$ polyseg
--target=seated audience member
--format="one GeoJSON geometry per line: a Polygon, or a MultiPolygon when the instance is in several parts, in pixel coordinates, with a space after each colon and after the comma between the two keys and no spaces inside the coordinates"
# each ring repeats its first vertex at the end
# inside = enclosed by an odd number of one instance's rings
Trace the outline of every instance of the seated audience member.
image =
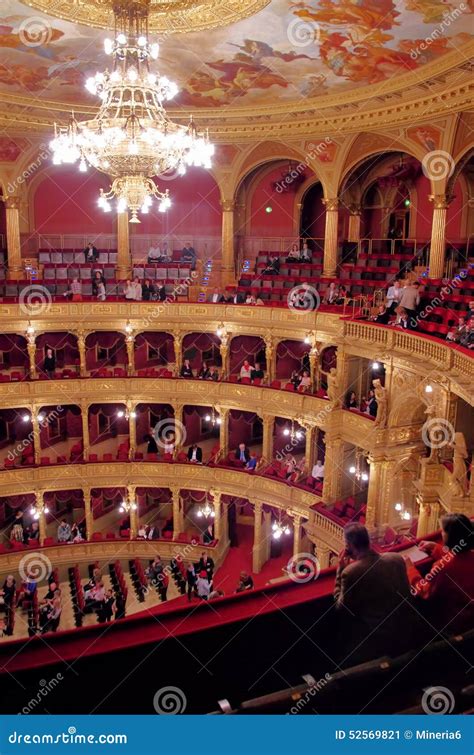
{"type": "Polygon", "coordinates": [[[303,388],[304,392],[310,392],[311,388],[311,380],[309,372],[305,370],[303,373],[301,380],[299,384],[298,389],[303,388]]]}
{"type": "Polygon", "coordinates": [[[250,364],[248,360],[244,360],[239,375],[240,379],[245,378],[251,378],[252,370],[253,369],[251,364],[250,364]]]}
{"type": "Polygon", "coordinates": [[[461,337],[459,343],[464,347],[470,349],[474,349],[474,319],[470,319],[468,323],[465,331],[461,337]]]}
{"type": "Polygon", "coordinates": [[[258,379],[262,380],[264,377],[264,372],[261,368],[260,362],[256,362],[254,368],[251,369],[251,375],[250,375],[252,382],[256,379],[258,379]]]}
{"type": "Polygon", "coordinates": [[[404,329],[409,329],[408,312],[402,307],[400,305],[397,309],[397,320],[394,326],[404,329]]]}
{"type": "Polygon", "coordinates": [[[101,273],[98,270],[94,275],[92,282],[92,291],[93,295],[100,301],[104,301],[106,298],[105,279],[101,273]]]}
{"type": "Polygon", "coordinates": [[[367,396],[366,405],[366,413],[375,418],[377,414],[377,402],[375,397],[375,393],[373,389],[369,389],[367,396]]]}
{"type": "Polygon", "coordinates": [[[202,365],[198,373],[198,378],[204,380],[205,380],[209,379],[210,371],[209,367],[208,367],[206,362],[203,361],[202,365]]]}
{"type": "Polygon", "coordinates": [[[212,580],[214,568],[214,563],[213,559],[205,554],[205,552],[202,552],[198,564],[197,568],[198,572],[205,571],[208,577],[208,581],[212,580]]]}
{"type": "Polygon", "coordinates": [[[167,297],[166,290],[166,286],[163,281],[157,281],[157,283],[155,289],[155,296],[156,300],[162,302],[166,301],[167,297]]]}
{"type": "Polygon", "coordinates": [[[348,393],[346,397],[345,404],[345,408],[348,409],[359,409],[359,408],[355,392],[353,391],[348,392],[348,393]]]}
{"type": "Polygon", "coordinates": [[[316,463],[313,467],[312,470],[311,475],[315,480],[319,480],[320,481],[324,479],[324,464],[318,459],[316,463]]]}
{"type": "Polygon", "coordinates": [[[245,443],[240,443],[238,447],[235,452],[235,459],[246,464],[250,461],[250,452],[248,448],[245,443]]]}
{"type": "Polygon", "coordinates": [[[308,245],[307,241],[304,241],[300,252],[300,260],[304,262],[311,262],[312,257],[312,253],[310,248],[308,245]]]}
{"type": "Polygon", "coordinates": [[[207,572],[204,570],[200,571],[196,580],[196,592],[198,597],[202,600],[208,600],[209,595],[211,591],[212,586],[212,582],[209,581],[207,577],[207,572]]]}
{"type": "Polygon", "coordinates": [[[381,324],[388,324],[390,317],[390,313],[388,309],[387,309],[385,305],[380,305],[376,315],[370,317],[369,319],[374,322],[381,324]]]}
{"type": "Polygon", "coordinates": [[[146,454],[158,454],[158,446],[155,437],[151,434],[149,433],[145,435],[144,439],[147,444],[146,454]]]}
{"type": "Polygon", "coordinates": [[[334,594],[336,609],[339,615],[339,625],[342,657],[344,666],[351,666],[371,658],[388,655],[395,656],[403,652],[414,643],[414,612],[410,604],[410,589],[404,561],[401,555],[394,553],[379,554],[371,548],[369,534],[365,526],[353,523],[344,527],[345,548],[341,555],[336,574],[334,594]]]}
{"type": "Polygon", "coordinates": [[[134,285],[131,280],[127,279],[124,286],[123,290],[123,294],[126,300],[133,300],[134,298],[135,293],[135,289],[134,285]]]}
{"type": "Polygon", "coordinates": [[[93,588],[88,591],[86,598],[85,596],[86,605],[94,610],[97,610],[101,608],[101,606],[105,599],[105,588],[104,584],[101,580],[96,582],[93,588]]]}
{"type": "Polygon", "coordinates": [[[137,538],[138,539],[147,539],[147,529],[145,525],[141,524],[138,529],[137,538]]]}
{"type": "Polygon", "coordinates": [[[297,470],[297,463],[295,458],[292,454],[287,454],[284,461],[283,468],[285,473],[285,477],[288,481],[297,470]]]}
{"type": "Polygon", "coordinates": [[[263,274],[268,275],[268,274],[273,275],[278,275],[280,272],[280,258],[277,256],[273,256],[268,259],[266,266],[263,271],[263,274]]]}
{"type": "Polygon", "coordinates": [[[331,282],[325,293],[324,299],[323,300],[323,304],[330,305],[336,304],[337,300],[339,296],[339,290],[335,282],[331,282]]]}
{"type": "Polygon", "coordinates": [[[202,539],[204,544],[209,544],[213,542],[214,538],[213,525],[209,524],[205,530],[202,535],[202,539]]]}
{"type": "Polygon", "coordinates": [[[77,278],[73,278],[67,290],[64,294],[64,298],[65,297],[73,301],[77,301],[81,300],[82,294],[82,284],[77,278]]]}
{"type": "Polygon", "coordinates": [[[249,461],[246,463],[245,468],[248,471],[253,471],[256,469],[257,463],[257,454],[254,452],[252,452],[249,461]]]}
{"type": "Polygon", "coordinates": [[[145,279],[141,287],[141,299],[144,301],[152,301],[155,294],[155,287],[150,279],[145,279]]]}
{"type": "Polygon", "coordinates": [[[148,255],[147,259],[148,263],[153,263],[157,262],[161,260],[161,250],[159,244],[157,243],[154,247],[152,246],[149,248],[148,255]]]}
{"type": "Polygon", "coordinates": [[[399,305],[402,294],[402,288],[399,280],[395,280],[393,284],[388,288],[387,292],[386,307],[390,317],[391,316],[394,315],[396,310],[399,305]]]}
{"type": "Polygon", "coordinates": [[[430,622],[446,635],[461,633],[472,628],[474,623],[474,523],[464,514],[448,513],[441,518],[442,544],[422,540],[418,547],[432,557],[434,562],[430,571],[423,578],[410,559],[406,559],[408,578],[416,597],[425,601],[428,609],[430,622]]]}
{"type": "Polygon", "coordinates": [[[240,578],[238,586],[236,590],[237,593],[247,591],[253,589],[254,585],[253,578],[247,572],[243,571],[240,574],[240,578]]]}
{"type": "Polygon", "coordinates": [[[467,324],[468,323],[472,320],[474,320],[474,301],[470,301],[468,305],[469,307],[465,320],[467,324]]]}
{"type": "Polygon", "coordinates": [[[230,293],[226,300],[226,303],[233,304],[241,304],[244,302],[244,298],[243,294],[240,293],[235,290],[234,291],[230,293]]]}
{"type": "Polygon", "coordinates": [[[466,322],[464,317],[459,317],[457,324],[454,329],[454,342],[459,343],[462,337],[467,329],[466,322]]]}
{"type": "Polygon", "coordinates": [[[62,519],[58,527],[57,532],[57,538],[58,542],[68,542],[71,537],[71,528],[65,519],[62,519]]]}
{"type": "Polygon", "coordinates": [[[205,379],[209,380],[216,381],[215,382],[219,380],[219,374],[217,369],[215,366],[211,366],[209,370],[209,374],[207,378],[205,379]]]}
{"type": "Polygon", "coordinates": [[[446,341],[449,342],[455,343],[456,341],[456,328],[452,327],[448,332],[446,335],[446,341]]]}
{"type": "Polygon", "coordinates": [[[156,581],[158,577],[162,574],[164,568],[160,556],[156,555],[149,567],[145,570],[145,574],[151,582],[156,581]]]}
{"type": "Polygon", "coordinates": [[[70,542],[75,543],[77,543],[84,542],[84,538],[80,528],[78,524],[74,522],[71,528],[71,535],[70,542]]]}
{"type": "Polygon", "coordinates": [[[100,582],[102,577],[101,572],[99,568],[94,568],[92,576],[83,588],[84,592],[85,593],[90,591],[100,582]]]}
{"type": "Polygon", "coordinates": [[[60,622],[62,610],[61,595],[60,589],[56,589],[54,593],[54,597],[46,603],[43,618],[40,614],[41,632],[44,633],[51,631],[56,632],[60,622]]]}
{"type": "Polygon", "coordinates": [[[50,347],[46,347],[44,363],[43,364],[43,372],[48,375],[49,378],[54,378],[55,374],[56,364],[56,358],[54,352],[50,347]]]}
{"type": "Polygon", "coordinates": [[[0,591],[0,597],[6,607],[9,608],[12,604],[16,591],[16,581],[13,575],[8,575],[4,581],[2,587],[0,591]]]}
{"type": "Polygon", "coordinates": [[[188,241],[183,248],[182,252],[181,261],[184,262],[191,263],[191,269],[195,271],[196,265],[196,261],[197,257],[196,253],[194,249],[188,241]]]}
{"type": "Polygon", "coordinates": [[[213,303],[221,303],[224,301],[224,297],[217,287],[215,288],[212,294],[210,294],[208,298],[208,302],[213,303]]]}
{"type": "Polygon", "coordinates": [[[187,454],[188,461],[195,463],[202,464],[203,455],[202,452],[202,448],[196,444],[192,444],[189,448],[187,454]]]}
{"type": "Polygon", "coordinates": [[[293,370],[289,381],[292,385],[294,385],[295,390],[297,390],[299,386],[301,381],[301,377],[298,371],[297,370],[293,370]]]}
{"type": "Polygon", "coordinates": [[[15,517],[10,534],[10,539],[19,542],[24,542],[24,524],[23,511],[19,510],[15,512],[15,517]]]}
{"type": "Polygon", "coordinates": [[[85,262],[88,263],[95,263],[99,257],[99,253],[96,247],[90,242],[84,250],[85,262]]]}
{"type": "Polygon", "coordinates": [[[298,246],[295,242],[295,244],[293,244],[286,258],[286,262],[288,263],[296,262],[300,262],[300,251],[298,246]]]}
{"type": "Polygon", "coordinates": [[[163,451],[165,455],[174,455],[175,451],[176,444],[174,435],[166,435],[164,439],[163,451]]]}
{"type": "Polygon", "coordinates": [[[208,600],[208,601],[216,599],[222,597],[226,596],[225,595],[224,591],[220,589],[214,589],[209,593],[208,600]]]}
{"type": "Polygon", "coordinates": [[[260,296],[257,296],[255,301],[255,305],[258,306],[264,306],[264,302],[261,298],[260,296]]]}
{"type": "Polygon", "coordinates": [[[253,295],[249,294],[248,293],[245,299],[245,304],[250,305],[255,305],[255,299],[253,295]]]}
{"type": "Polygon", "coordinates": [[[184,378],[192,378],[194,377],[192,368],[189,359],[185,359],[181,368],[180,372],[180,376],[184,378]]]}
{"type": "Polygon", "coordinates": [[[25,529],[24,534],[24,540],[27,544],[31,540],[39,540],[39,522],[35,520],[30,524],[30,526],[25,529]]]}
{"type": "Polygon", "coordinates": [[[338,305],[342,305],[346,302],[344,301],[349,298],[348,290],[347,290],[346,286],[342,285],[341,284],[338,288],[338,292],[335,304],[336,303],[338,305]]]}
{"type": "Polygon", "coordinates": [[[19,592],[17,596],[17,605],[19,606],[25,599],[28,600],[33,599],[34,594],[37,592],[37,582],[35,578],[35,574],[31,571],[28,571],[25,580],[21,584],[19,592]]]}

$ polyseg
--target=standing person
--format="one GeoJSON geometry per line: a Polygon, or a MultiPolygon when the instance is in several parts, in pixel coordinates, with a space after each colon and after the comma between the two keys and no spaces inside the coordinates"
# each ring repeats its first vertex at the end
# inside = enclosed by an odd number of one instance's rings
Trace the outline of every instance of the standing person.
{"type": "Polygon", "coordinates": [[[71,538],[71,528],[65,519],[62,519],[58,527],[57,534],[57,539],[59,543],[64,543],[68,542],[71,538]]]}
{"type": "Polygon", "coordinates": [[[189,359],[185,359],[181,368],[180,372],[180,376],[184,378],[192,378],[194,377],[192,368],[189,359]]]}
{"type": "Polygon", "coordinates": [[[383,655],[397,656],[413,644],[414,612],[410,605],[410,589],[404,560],[401,555],[394,553],[378,553],[372,549],[368,531],[364,525],[353,523],[344,528],[345,548],[341,555],[337,570],[334,593],[335,605],[340,620],[339,627],[343,657],[340,665],[352,665],[383,655]]]}
{"type": "Polygon", "coordinates": [[[405,310],[407,315],[409,329],[415,329],[417,325],[417,311],[420,301],[420,296],[419,289],[420,285],[418,281],[414,281],[403,288],[399,304],[400,308],[405,310]]]}
{"type": "Polygon", "coordinates": [[[193,564],[189,562],[186,571],[186,575],[187,591],[188,601],[190,601],[193,594],[197,596],[197,586],[196,588],[197,579],[196,572],[193,564]]]}
{"type": "Polygon", "coordinates": [[[92,280],[92,292],[95,297],[99,300],[105,300],[105,279],[100,271],[96,271],[92,280]]]}
{"type": "Polygon", "coordinates": [[[396,309],[400,303],[401,298],[403,291],[399,280],[395,280],[393,284],[388,287],[386,304],[387,310],[390,316],[395,314],[396,309]]]}
{"type": "Polygon", "coordinates": [[[145,279],[141,287],[141,297],[143,301],[151,301],[155,292],[155,288],[152,283],[151,279],[145,279]]]}
{"type": "Polygon", "coordinates": [[[187,263],[191,263],[191,270],[195,270],[196,266],[196,261],[197,257],[196,252],[189,241],[183,246],[181,261],[187,263]]]}
{"type": "Polygon", "coordinates": [[[51,380],[55,377],[56,361],[55,355],[53,349],[47,345],[45,352],[45,357],[43,366],[43,370],[48,376],[51,380]]]}
{"type": "Polygon", "coordinates": [[[82,284],[77,277],[72,279],[67,290],[64,294],[64,296],[72,301],[80,301],[82,297],[82,284]]]}
{"type": "Polygon", "coordinates": [[[163,281],[157,281],[156,292],[156,297],[158,301],[162,302],[166,301],[166,287],[163,281]]]}
{"type": "Polygon", "coordinates": [[[134,277],[132,284],[133,290],[133,300],[137,301],[141,301],[142,299],[142,287],[140,281],[138,277],[134,277]]]}
{"type": "Polygon", "coordinates": [[[203,570],[199,572],[196,582],[196,589],[198,597],[203,600],[207,600],[212,588],[212,583],[208,580],[206,571],[203,570]]]}
{"type": "Polygon", "coordinates": [[[212,580],[214,568],[214,561],[210,556],[206,556],[205,552],[203,552],[197,566],[197,571],[201,573],[205,571],[209,582],[212,580]]]}
{"type": "Polygon", "coordinates": [[[134,290],[135,292],[134,286],[131,280],[127,279],[124,286],[123,291],[124,296],[126,300],[133,300],[134,298],[134,290]]]}

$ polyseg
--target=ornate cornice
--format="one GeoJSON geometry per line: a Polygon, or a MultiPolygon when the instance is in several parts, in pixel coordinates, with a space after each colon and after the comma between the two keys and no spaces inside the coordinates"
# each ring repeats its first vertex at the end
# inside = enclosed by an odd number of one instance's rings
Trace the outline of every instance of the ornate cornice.
{"type": "MultiPolygon", "coordinates": [[[[268,5],[271,0],[150,0],[146,2],[142,0],[144,5],[149,5],[150,11],[149,25],[151,33],[170,34],[197,32],[235,23],[258,12],[268,5]]],[[[96,28],[113,29],[112,0],[54,0],[24,0],[25,3],[35,9],[67,21],[96,28]]]]}
{"type": "MultiPolygon", "coordinates": [[[[296,102],[281,102],[268,106],[251,105],[242,107],[193,109],[196,118],[208,124],[213,140],[220,142],[236,142],[260,140],[264,138],[296,138],[309,135],[314,137],[374,130],[384,127],[422,122],[454,112],[472,109],[474,82],[467,60],[474,52],[474,43],[470,42],[458,50],[443,56],[419,70],[370,86],[309,99],[303,98],[296,102]]],[[[67,119],[72,106],[78,116],[90,117],[96,112],[96,108],[77,103],[42,100],[32,100],[28,97],[0,92],[0,104],[4,105],[0,114],[0,126],[41,133],[50,131],[55,120],[67,119]]],[[[189,112],[170,108],[169,113],[178,122],[187,120],[189,112]]]]}

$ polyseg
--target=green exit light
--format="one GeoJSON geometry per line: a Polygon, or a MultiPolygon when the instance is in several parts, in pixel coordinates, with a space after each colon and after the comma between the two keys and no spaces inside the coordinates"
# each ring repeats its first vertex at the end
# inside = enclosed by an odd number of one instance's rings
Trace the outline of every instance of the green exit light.
{"type": "Polygon", "coordinates": [[[267,206],[265,209],[266,214],[267,213],[271,213],[273,210],[271,206],[267,206]]]}

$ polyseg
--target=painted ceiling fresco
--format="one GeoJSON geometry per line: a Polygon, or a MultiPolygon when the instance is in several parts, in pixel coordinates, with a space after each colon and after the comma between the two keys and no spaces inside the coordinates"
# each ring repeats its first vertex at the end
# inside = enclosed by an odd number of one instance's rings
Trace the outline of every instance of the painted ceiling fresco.
{"type": "MultiPolygon", "coordinates": [[[[231,26],[210,31],[168,36],[161,41],[159,70],[180,84],[180,92],[174,103],[185,107],[252,106],[294,101],[385,81],[419,68],[451,50],[457,49],[474,36],[474,0],[363,0],[274,0],[264,10],[231,26]]],[[[83,89],[85,78],[110,64],[110,60],[103,52],[104,32],[43,15],[16,0],[2,0],[0,23],[0,91],[30,96],[39,102],[47,100],[95,105],[97,101],[83,89]]]]}

